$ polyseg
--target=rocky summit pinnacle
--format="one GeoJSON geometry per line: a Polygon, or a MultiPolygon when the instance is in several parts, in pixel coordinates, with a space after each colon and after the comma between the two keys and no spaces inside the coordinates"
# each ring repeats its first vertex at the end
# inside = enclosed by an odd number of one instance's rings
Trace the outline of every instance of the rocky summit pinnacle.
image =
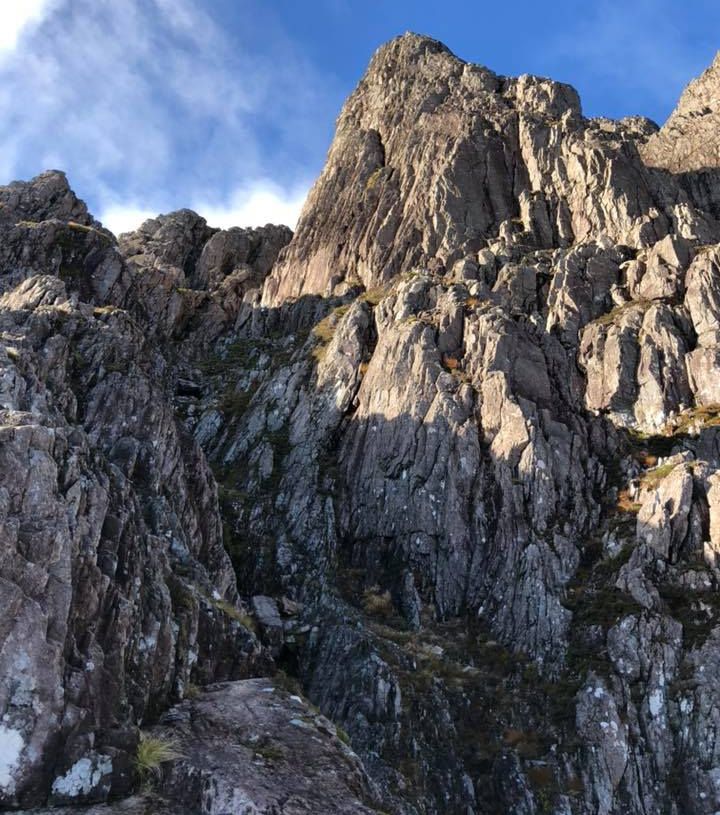
{"type": "Polygon", "coordinates": [[[117,238],[96,221],[56,170],[0,190],[0,809],[60,815],[198,815],[328,813],[575,815],[710,815],[720,810],[720,415],[720,169],[716,135],[718,62],[690,86],[661,130],[646,118],[588,119],[573,88],[539,77],[507,78],[459,59],[436,40],[407,33],[379,49],[339,117],[335,139],[293,235],[286,227],[215,229],[190,209],[162,215],[117,238]]]}
{"type": "Polygon", "coordinates": [[[600,236],[631,246],[646,246],[671,231],[710,240],[710,228],[697,207],[714,210],[718,202],[708,193],[690,201],[679,183],[648,170],[637,152],[656,128],[647,120],[633,118],[615,122],[583,119],[578,94],[567,85],[527,75],[517,78],[500,77],[485,68],[463,62],[436,41],[408,34],[383,46],[374,56],[367,73],[343,108],[327,164],[308,198],[295,240],[264,286],[265,304],[308,293],[327,295],[356,280],[372,288],[439,256],[447,264],[479,250],[488,240],[507,235],[540,249],[566,246],[600,236]],[[301,262],[303,274],[292,273],[301,262]]]}
{"type": "Polygon", "coordinates": [[[713,63],[701,76],[690,84],[683,94],[676,109],[660,131],[649,140],[642,153],[647,163],[678,173],[716,169],[720,163],[720,51],[713,63]]]}

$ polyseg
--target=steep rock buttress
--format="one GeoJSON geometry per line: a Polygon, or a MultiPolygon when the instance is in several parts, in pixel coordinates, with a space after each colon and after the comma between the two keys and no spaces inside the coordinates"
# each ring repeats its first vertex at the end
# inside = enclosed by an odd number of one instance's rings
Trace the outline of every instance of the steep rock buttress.
{"type": "Polygon", "coordinates": [[[607,815],[658,812],[710,815],[720,809],[720,748],[714,735],[720,700],[714,677],[720,658],[720,227],[720,183],[714,129],[717,62],[689,89],[662,130],[645,119],[585,119],[574,89],[539,77],[504,78],[458,59],[437,41],[407,34],[380,48],[340,116],[335,141],[293,236],[285,228],[214,230],[188,209],[159,217],[115,241],[55,173],[0,189],[0,327],[2,334],[0,514],[3,629],[0,657],[0,785],[3,806],[98,802],[136,791],[139,730],[177,748],[147,792],[116,805],[118,811],[199,811],[211,813],[251,806],[260,812],[383,810],[410,815],[489,813],[607,815]],[[307,738],[305,775],[289,766],[302,751],[307,738]],[[280,670],[275,683],[244,679],[280,670]]]}

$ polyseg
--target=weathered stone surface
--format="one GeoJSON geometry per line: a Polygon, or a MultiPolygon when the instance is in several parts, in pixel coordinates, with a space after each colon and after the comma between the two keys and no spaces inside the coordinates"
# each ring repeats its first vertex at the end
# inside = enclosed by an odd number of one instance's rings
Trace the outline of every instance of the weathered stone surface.
{"type": "MultiPolygon", "coordinates": [[[[216,488],[202,453],[176,419],[162,381],[165,364],[128,313],[100,299],[115,292],[103,275],[117,279],[114,266],[94,265],[91,258],[98,249],[93,226],[71,245],[78,275],[63,276],[68,224],[54,220],[29,227],[24,237],[31,255],[39,241],[52,258],[57,251],[61,266],[48,263],[45,275],[22,276],[16,286],[14,261],[4,254],[1,278],[12,282],[0,299],[1,374],[0,433],[0,510],[3,631],[0,641],[0,704],[3,740],[0,800],[5,804],[98,800],[127,789],[127,766],[135,749],[134,727],[184,693],[190,682],[246,675],[268,664],[258,642],[232,615],[237,599],[235,577],[223,546],[216,488]]],[[[71,193],[43,208],[38,198],[67,188],[41,179],[2,193],[7,202],[18,199],[24,216],[29,196],[36,215],[66,213],[71,193]]],[[[18,227],[10,223],[0,237],[16,241],[18,227]]],[[[108,249],[124,278],[124,262],[111,245],[108,249]]]]}
{"type": "Polygon", "coordinates": [[[614,306],[613,293],[620,281],[622,262],[626,260],[625,254],[614,247],[605,251],[593,243],[572,249],[558,260],[548,293],[548,314],[546,327],[549,332],[558,332],[564,345],[577,346],[580,331],[590,322],[608,311],[614,306]]]}
{"type": "Polygon", "coordinates": [[[720,107],[718,101],[720,90],[720,52],[712,65],[686,88],[675,110],[659,132],[651,136],[641,152],[644,159],[650,165],[665,168],[675,173],[713,169],[717,169],[720,164],[720,142],[718,138],[718,125],[720,121],[720,107]]]}
{"type": "Polygon", "coordinates": [[[659,485],[650,489],[638,513],[637,538],[651,548],[662,558],[669,561],[676,561],[680,555],[688,533],[689,515],[692,503],[693,479],[684,462],[675,466],[667,476],[663,478],[659,485]]]}
{"type": "Polygon", "coordinates": [[[279,690],[266,680],[256,679],[210,686],[199,697],[169,710],[150,735],[171,742],[181,757],[168,766],[157,788],[158,794],[169,801],[178,813],[252,812],[261,815],[292,815],[303,812],[332,812],[341,815],[370,815],[374,810],[372,789],[360,760],[338,736],[335,726],[298,697],[279,690]]]}
{"type": "Polygon", "coordinates": [[[206,347],[223,332],[231,329],[239,315],[248,309],[255,299],[279,252],[288,242],[292,234],[287,227],[268,226],[258,229],[240,229],[218,230],[210,228],[202,217],[188,209],[145,221],[137,231],[120,236],[120,249],[128,262],[132,283],[123,303],[133,312],[142,314],[149,329],[161,339],[188,339],[190,348],[206,347]]]}
{"type": "Polygon", "coordinates": [[[668,235],[649,249],[647,255],[647,259],[641,262],[643,267],[642,276],[637,286],[633,288],[632,293],[635,298],[641,300],[669,299],[676,300],[682,297],[684,290],[684,276],[692,256],[692,250],[688,241],[676,236],[668,235]]]}
{"type": "Polygon", "coordinates": [[[645,119],[587,120],[571,87],[536,77],[505,78],[461,61],[434,40],[407,34],[380,49],[342,113],[327,165],[311,194],[294,237],[283,227],[215,230],[187,209],[153,219],[117,242],[94,221],[57,173],[0,190],[0,631],[0,779],[3,806],[93,801],[91,812],[391,812],[403,815],[712,813],[720,810],[716,666],[720,657],[720,371],[720,184],[711,128],[716,66],[691,89],[662,132],[645,119]],[[134,761],[139,726],[180,747],[151,794],[139,794],[134,761]],[[265,679],[202,687],[217,680],[270,672],[278,668],[346,732],[357,754],[342,747],[330,722],[265,679]]]}
{"type": "Polygon", "coordinates": [[[633,420],[633,409],[637,396],[638,384],[635,376],[639,360],[638,337],[643,322],[645,309],[644,305],[631,303],[610,313],[610,317],[589,324],[583,333],[579,351],[579,362],[586,374],[585,405],[590,410],[608,412],[618,424],[630,424],[633,420]]]}
{"type": "Polygon", "coordinates": [[[71,190],[65,175],[61,170],[46,171],[29,182],[14,182],[0,189],[0,213],[3,218],[14,223],[18,221],[36,223],[55,219],[66,222],[71,222],[90,227],[100,226],[89,214],[86,206],[71,190]]]}
{"type": "Polygon", "coordinates": [[[577,93],[569,86],[536,77],[503,78],[480,66],[464,63],[436,41],[410,34],[391,41],[376,52],[365,77],[344,106],[326,168],[308,197],[295,240],[265,284],[264,303],[275,304],[292,295],[340,293],[339,287],[358,280],[370,289],[434,258],[447,268],[490,242],[504,248],[546,248],[599,238],[640,247],[653,243],[682,222],[682,232],[692,236],[718,229],[700,215],[679,182],[647,171],[636,151],[651,129],[635,120],[587,120],[582,117],[577,93]]]}
{"type": "Polygon", "coordinates": [[[374,806],[375,793],[359,758],[341,739],[335,726],[299,697],[275,687],[271,681],[263,679],[222,683],[208,686],[198,697],[167,710],[158,726],[145,733],[145,738],[161,744],[175,757],[162,763],[145,782],[153,790],[117,802],[79,809],[61,807],[45,810],[32,810],[38,815],[70,815],[83,812],[87,815],[210,815],[214,813],[253,813],[260,815],[295,815],[299,813],[337,813],[341,815],[368,815],[377,811],[374,806]]]}

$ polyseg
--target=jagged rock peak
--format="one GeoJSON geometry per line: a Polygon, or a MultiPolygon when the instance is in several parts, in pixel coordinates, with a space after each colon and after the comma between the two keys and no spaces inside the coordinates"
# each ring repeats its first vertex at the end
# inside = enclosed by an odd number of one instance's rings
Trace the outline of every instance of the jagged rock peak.
{"type": "Polygon", "coordinates": [[[442,42],[431,37],[413,32],[409,31],[395,37],[378,47],[371,60],[369,71],[371,71],[376,62],[402,54],[408,59],[421,58],[429,54],[446,54],[459,62],[463,62],[452,53],[450,49],[442,42]]]}
{"type": "Polygon", "coordinates": [[[674,172],[688,172],[716,168],[720,162],[720,52],[718,52],[711,66],[699,77],[690,83],[683,93],[676,108],[658,134],[649,140],[642,152],[644,158],[649,165],[666,168],[674,172]]]}
{"type": "Polygon", "coordinates": [[[362,94],[369,86],[376,85],[381,87],[391,82],[406,81],[413,78],[418,68],[423,72],[425,81],[432,76],[443,77],[461,76],[465,73],[485,77],[488,82],[487,90],[492,88],[499,93],[507,93],[510,97],[515,96],[520,107],[527,103],[531,107],[538,104],[531,89],[540,86],[554,96],[555,112],[562,114],[569,108],[577,114],[581,113],[580,99],[575,89],[568,85],[542,77],[526,74],[516,77],[502,77],[483,65],[465,61],[456,55],[443,43],[433,38],[411,32],[407,32],[389,41],[378,48],[372,58],[365,75],[359,84],[356,94],[362,94]]]}
{"type": "Polygon", "coordinates": [[[188,209],[152,219],[117,241],[77,220],[81,207],[58,174],[0,190],[0,604],[0,808],[108,803],[86,815],[299,811],[407,815],[693,813],[720,812],[720,756],[714,723],[720,719],[720,230],[720,175],[648,168],[638,154],[654,128],[645,120],[585,120],[573,89],[541,78],[506,79],[457,59],[438,42],[408,34],[381,49],[343,111],[330,157],[293,238],[286,228],[214,230],[188,209]],[[173,758],[140,761],[151,740],[173,758]],[[289,672],[269,681],[276,664],[289,672]],[[301,689],[326,719],[296,694],[301,689]]]}
{"type": "Polygon", "coordinates": [[[189,209],[182,209],[147,220],[134,232],[124,233],[119,240],[123,254],[137,266],[159,272],[166,278],[176,279],[177,285],[206,290],[210,284],[219,284],[233,272],[241,274],[239,282],[245,282],[250,278],[260,283],[269,272],[279,252],[291,239],[292,233],[289,227],[269,224],[258,228],[233,227],[223,230],[210,227],[202,216],[189,209]]]}
{"type": "Polygon", "coordinates": [[[649,246],[673,231],[708,243],[715,228],[697,209],[717,210],[712,190],[682,190],[678,181],[648,170],[637,151],[655,129],[650,121],[635,116],[618,121],[583,118],[578,93],[569,85],[533,76],[502,77],[481,66],[463,62],[438,41],[408,33],[387,43],[374,54],[367,72],[343,108],[324,170],[308,197],[294,238],[265,284],[263,302],[270,306],[305,294],[337,295],[358,284],[371,288],[385,286],[398,275],[425,267],[450,268],[459,260],[477,258],[478,251],[487,247],[502,254],[519,247],[534,249],[561,248],[606,236],[613,242],[639,247],[649,246]]]}
{"type": "Polygon", "coordinates": [[[89,226],[99,226],[90,215],[84,202],[77,197],[70,187],[65,173],[58,170],[48,170],[29,181],[16,181],[6,186],[0,187],[0,215],[26,221],[39,222],[52,219],[70,221],[89,226]]]}

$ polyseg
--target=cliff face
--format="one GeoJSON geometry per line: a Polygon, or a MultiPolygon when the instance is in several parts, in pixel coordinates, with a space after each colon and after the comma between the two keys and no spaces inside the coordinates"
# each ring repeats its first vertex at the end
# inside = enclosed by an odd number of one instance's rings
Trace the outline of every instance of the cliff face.
{"type": "MultiPolygon", "coordinates": [[[[617,122],[583,119],[577,93],[567,85],[533,77],[505,78],[481,67],[462,62],[438,42],[408,34],[379,49],[367,73],[343,109],[325,168],[309,197],[293,243],[265,285],[264,302],[270,304],[308,293],[331,294],[359,281],[371,288],[439,258],[448,266],[499,238],[535,249],[563,247],[604,237],[614,242],[643,248],[672,232],[707,242],[714,238],[713,228],[695,205],[718,205],[716,187],[703,202],[693,201],[676,180],[646,169],[637,150],[656,129],[650,121],[635,117],[617,122]]],[[[683,101],[676,118],[687,120],[699,102],[683,101]]],[[[687,93],[688,98],[712,96],[710,77],[701,91],[687,93]]]]}
{"type": "Polygon", "coordinates": [[[236,578],[223,545],[216,485],[199,446],[179,422],[168,399],[168,366],[144,327],[120,306],[132,287],[131,274],[112,237],[91,220],[60,174],[46,174],[27,184],[2,189],[0,330],[3,338],[2,357],[0,469],[3,631],[0,658],[2,721],[2,803],[38,803],[72,797],[73,785],[59,782],[80,759],[89,761],[85,793],[114,793],[128,789],[133,777],[127,754],[137,740],[135,726],[187,691],[191,674],[208,680],[246,675],[269,662],[253,635],[238,623],[236,578]]]}
{"type": "Polygon", "coordinates": [[[660,131],[650,139],[641,151],[644,159],[649,165],[664,168],[676,173],[717,169],[720,162],[720,144],[718,140],[718,131],[720,79],[720,52],[712,65],[697,79],[690,84],[683,94],[676,109],[660,131]]]}
{"type": "Polygon", "coordinates": [[[62,175],[48,174],[0,189],[0,802],[8,807],[97,803],[139,791],[137,758],[153,738],[168,748],[162,771],[145,777],[145,791],[112,806],[111,812],[669,813],[703,815],[720,810],[720,170],[713,130],[717,64],[691,85],[664,128],[642,119],[585,120],[573,88],[544,79],[499,77],[424,37],[405,35],[380,49],[346,104],[325,169],[311,193],[294,236],[283,227],[218,231],[189,210],[164,215],[115,240],[73,195],[62,175]],[[279,687],[291,681],[325,716],[279,687]],[[246,679],[282,671],[274,683],[246,679]]]}

